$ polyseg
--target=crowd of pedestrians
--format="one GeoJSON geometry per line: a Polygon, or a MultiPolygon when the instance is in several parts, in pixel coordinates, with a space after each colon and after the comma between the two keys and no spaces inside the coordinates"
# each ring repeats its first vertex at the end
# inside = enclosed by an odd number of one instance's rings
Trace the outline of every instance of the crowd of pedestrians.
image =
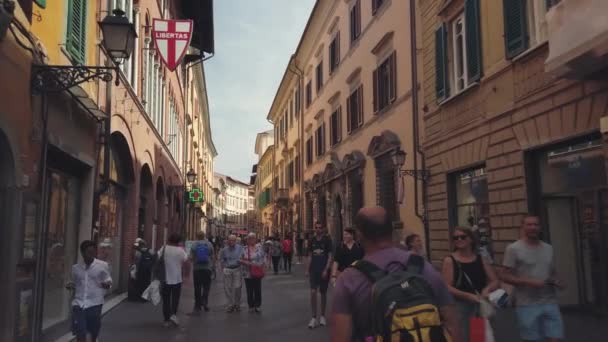
{"type": "MultiPolygon", "coordinates": [[[[245,284],[249,313],[262,313],[262,283],[267,271],[277,275],[282,270],[287,274],[291,273],[295,254],[299,263],[305,260],[304,272],[310,287],[311,318],[308,324],[309,329],[330,325],[333,342],[406,340],[419,341],[472,341],[480,318],[485,324],[485,336],[491,335],[493,313],[504,306],[507,297],[515,306],[519,334],[524,341],[559,341],[564,339],[564,328],[556,294],[563,286],[554,265],[554,251],[550,245],[540,240],[540,222],[537,216],[525,215],[522,220],[521,238],[506,247],[502,268],[492,264],[478,249],[476,233],[468,227],[454,227],[451,234],[453,251],[443,261],[440,271],[424,259],[425,253],[421,236],[414,234],[408,235],[401,245],[393,243],[393,228],[385,210],[380,207],[362,208],[354,221],[354,227],[344,229],[342,241],[334,243],[321,222],[315,222],[313,236],[309,239],[301,235],[272,236],[261,240],[252,232],[241,242],[236,235],[229,235],[225,242],[218,238],[207,239],[203,231],[185,248],[181,236],[176,233],[169,235],[167,243],[154,252],[141,237],[134,242],[134,263],[130,273],[129,299],[140,301],[144,292],[156,291],[162,302],[163,323],[166,327],[179,326],[178,312],[183,282],[191,272],[194,290],[193,317],[209,310],[209,297],[216,266],[222,274],[227,313],[241,312],[241,285],[245,284]],[[330,321],[326,317],[330,284],[333,289],[330,321]],[[413,322],[426,322],[424,326],[413,322]]],[[[101,328],[101,311],[106,291],[113,286],[108,264],[96,258],[96,242],[85,241],[80,246],[82,261],[72,268],[72,282],[66,286],[73,291],[72,329],[77,341],[96,340],[101,328]]]]}

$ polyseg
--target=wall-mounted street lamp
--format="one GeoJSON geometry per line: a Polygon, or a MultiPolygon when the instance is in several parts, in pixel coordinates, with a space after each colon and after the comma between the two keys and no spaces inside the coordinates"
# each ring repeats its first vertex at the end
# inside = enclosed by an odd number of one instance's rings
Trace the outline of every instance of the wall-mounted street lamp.
{"type": "Polygon", "coordinates": [[[430,177],[430,172],[427,170],[421,170],[417,169],[413,170],[406,170],[402,169],[406,159],[406,153],[401,150],[395,150],[392,154],[392,158],[393,164],[397,169],[401,178],[407,175],[411,176],[418,180],[422,180],[423,182],[427,182],[430,177]]]}
{"type": "MultiPolygon", "coordinates": [[[[111,61],[107,66],[63,65],[34,65],[32,72],[32,87],[33,91],[38,93],[61,92],[83,83],[96,79],[108,82],[112,80],[112,71],[118,73],[118,67],[124,59],[128,59],[135,47],[135,39],[137,36],[134,26],[125,15],[125,12],[119,9],[114,9],[112,14],[105,17],[99,24],[102,32],[103,38],[101,45],[110,57],[111,61]]],[[[118,83],[118,76],[115,81],[118,83]]]]}
{"type": "Polygon", "coordinates": [[[191,184],[195,182],[197,177],[197,173],[192,168],[187,172],[186,176],[188,183],[190,183],[191,184]]]}

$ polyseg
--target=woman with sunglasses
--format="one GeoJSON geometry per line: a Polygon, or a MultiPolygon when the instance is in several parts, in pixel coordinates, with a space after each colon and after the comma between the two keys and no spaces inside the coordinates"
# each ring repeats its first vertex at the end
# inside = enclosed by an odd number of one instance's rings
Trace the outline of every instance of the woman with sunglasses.
{"type": "Polygon", "coordinates": [[[461,227],[455,227],[452,237],[454,251],[450,256],[445,258],[443,262],[442,274],[448,286],[450,293],[455,297],[457,305],[460,311],[465,340],[469,342],[469,318],[477,315],[479,311],[479,305],[482,297],[488,297],[489,293],[498,288],[499,282],[495,272],[491,265],[477,252],[477,244],[474,234],[470,229],[461,227]]]}

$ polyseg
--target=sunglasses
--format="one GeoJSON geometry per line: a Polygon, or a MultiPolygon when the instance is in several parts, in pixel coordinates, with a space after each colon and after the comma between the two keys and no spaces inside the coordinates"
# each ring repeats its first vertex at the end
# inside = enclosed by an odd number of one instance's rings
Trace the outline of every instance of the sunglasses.
{"type": "Polygon", "coordinates": [[[466,235],[456,235],[451,238],[455,241],[462,240],[463,240],[463,241],[467,239],[469,237],[466,235]]]}

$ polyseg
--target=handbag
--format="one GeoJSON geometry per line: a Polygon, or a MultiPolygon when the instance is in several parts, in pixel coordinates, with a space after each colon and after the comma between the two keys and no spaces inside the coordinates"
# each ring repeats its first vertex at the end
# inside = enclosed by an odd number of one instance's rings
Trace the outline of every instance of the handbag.
{"type": "Polygon", "coordinates": [[[469,342],[495,342],[493,330],[488,319],[480,317],[469,317],[469,342]]]}
{"type": "MultiPolygon", "coordinates": [[[[496,308],[492,302],[482,297],[478,306],[478,312],[480,317],[486,319],[490,318],[494,316],[496,312],[496,308]]],[[[468,275],[462,268],[461,264],[456,259],[452,257],[453,261],[456,262],[459,271],[458,284],[463,276],[465,280],[472,289],[474,289],[473,283],[468,275]]],[[[475,290],[476,294],[481,297],[479,292],[475,290]]]]}
{"type": "Polygon", "coordinates": [[[166,277],[165,256],[165,251],[166,245],[162,247],[162,251],[161,254],[155,264],[153,270],[153,278],[161,282],[162,283],[166,282],[166,277]]]}
{"type": "MultiPolygon", "coordinates": [[[[254,264],[250,265],[250,273],[251,277],[257,279],[261,279],[265,276],[265,272],[263,266],[253,265],[254,264]]],[[[249,261],[251,261],[251,259],[249,247],[247,247],[247,252],[249,261]]]]}

